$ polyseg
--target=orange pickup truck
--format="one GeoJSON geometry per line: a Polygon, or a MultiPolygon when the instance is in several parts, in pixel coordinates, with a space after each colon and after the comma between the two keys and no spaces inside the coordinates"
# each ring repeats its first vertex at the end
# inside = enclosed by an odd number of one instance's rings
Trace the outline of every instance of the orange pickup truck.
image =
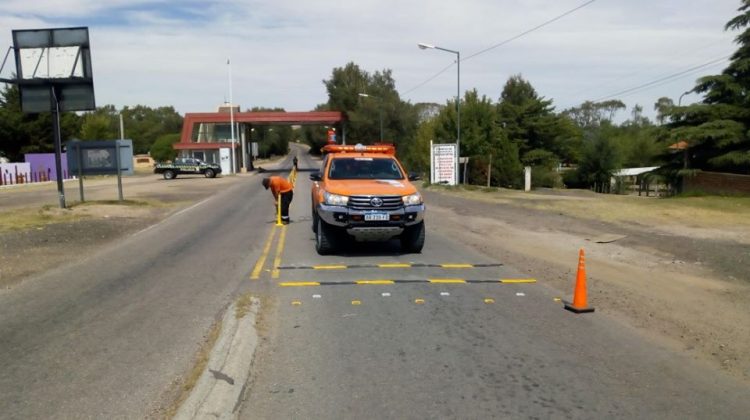
{"type": "Polygon", "coordinates": [[[330,145],[323,147],[324,157],[320,172],[311,174],[312,186],[312,227],[316,239],[315,244],[317,252],[322,255],[332,253],[345,241],[353,238],[357,241],[383,241],[398,237],[405,252],[418,253],[422,250],[425,238],[424,216],[425,206],[421,195],[410,182],[421,179],[417,174],[407,174],[400,162],[395,158],[395,148],[391,145],[358,146],[330,145]]]}

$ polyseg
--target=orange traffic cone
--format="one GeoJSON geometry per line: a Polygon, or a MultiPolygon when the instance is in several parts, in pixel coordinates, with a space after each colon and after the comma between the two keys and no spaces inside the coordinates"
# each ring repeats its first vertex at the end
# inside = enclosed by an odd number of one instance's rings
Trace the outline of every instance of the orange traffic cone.
{"type": "Polygon", "coordinates": [[[588,307],[587,302],[586,274],[585,267],[585,254],[582,247],[579,252],[579,260],[577,272],[576,281],[574,292],[574,296],[572,305],[566,302],[564,307],[568,310],[577,313],[595,312],[593,307],[588,307]]]}

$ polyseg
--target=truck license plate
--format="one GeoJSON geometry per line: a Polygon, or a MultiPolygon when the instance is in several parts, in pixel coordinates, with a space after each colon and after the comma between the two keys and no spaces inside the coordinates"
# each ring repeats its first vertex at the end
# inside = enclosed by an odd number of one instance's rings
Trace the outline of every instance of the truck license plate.
{"type": "Polygon", "coordinates": [[[389,219],[389,215],[384,213],[371,213],[369,214],[365,214],[364,216],[364,220],[367,221],[388,221],[389,219]]]}

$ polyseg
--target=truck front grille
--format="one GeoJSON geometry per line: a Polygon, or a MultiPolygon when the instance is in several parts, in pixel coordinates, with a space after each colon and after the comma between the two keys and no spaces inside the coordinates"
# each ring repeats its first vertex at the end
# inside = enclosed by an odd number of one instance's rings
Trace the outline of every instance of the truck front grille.
{"type": "Polygon", "coordinates": [[[351,196],[349,199],[349,207],[356,210],[385,210],[383,211],[397,210],[403,206],[403,201],[401,196],[351,196]],[[382,202],[382,205],[375,205],[382,202]]]}

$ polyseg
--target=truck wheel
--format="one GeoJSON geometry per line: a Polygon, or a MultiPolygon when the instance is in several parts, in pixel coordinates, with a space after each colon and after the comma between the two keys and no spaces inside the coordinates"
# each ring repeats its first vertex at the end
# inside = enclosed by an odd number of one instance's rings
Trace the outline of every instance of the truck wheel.
{"type": "Polygon", "coordinates": [[[214,178],[216,175],[215,171],[212,169],[209,168],[205,170],[204,175],[207,178],[214,178]]]}
{"type": "Polygon", "coordinates": [[[176,174],[174,171],[170,170],[166,170],[163,174],[164,179],[166,180],[170,180],[176,178],[176,174]]]}
{"type": "Polygon", "coordinates": [[[326,255],[332,253],[335,248],[335,233],[331,227],[325,223],[318,217],[317,220],[317,225],[315,239],[315,245],[317,253],[321,255],[326,255]]]}
{"type": "Polygon", "coordinates": [[[311,216],[312,221],[311,225],[312,227],[312,231],[315,233],[317,233],[318,225],[318,216],[317,214],[313,209],[312,214],[312,218],[311,216]]]}
{"type": "Polygon", "coordinates": [[[421,253],[425,239],[425,229],[424,222],[420,222],[419,224],[412,226],[406,228],[400,238],[402,249],[402,251],[409,253],[421,253]]]}

